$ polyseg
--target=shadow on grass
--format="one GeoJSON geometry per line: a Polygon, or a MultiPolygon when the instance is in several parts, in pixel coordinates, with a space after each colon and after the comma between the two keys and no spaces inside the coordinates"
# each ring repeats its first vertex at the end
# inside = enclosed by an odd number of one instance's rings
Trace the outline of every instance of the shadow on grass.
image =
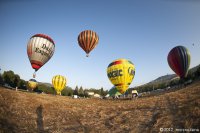
{"type": "Polygon", "coordinates": [[[152,115],[149,121],[148,121],[143,124],[146,128],[144,128],[142,132],[158,132],[157,129],[154,128],[154,126],[157,122],[158,118],[160,117],[161,109],[159,105],[158,104],[159,101],[158,100],[155,104],[155,106],[151,109],[148,110],[152,112],[152,115]]]}
{"type": "Polygon", "coordinates": [[[42,115],[43,108],[41,104],[39,107],[38,106],[36,110],[37,116],[37,128],[39,133],[44,133],[44,129],[43,118],[43,113],[42,115]]]}

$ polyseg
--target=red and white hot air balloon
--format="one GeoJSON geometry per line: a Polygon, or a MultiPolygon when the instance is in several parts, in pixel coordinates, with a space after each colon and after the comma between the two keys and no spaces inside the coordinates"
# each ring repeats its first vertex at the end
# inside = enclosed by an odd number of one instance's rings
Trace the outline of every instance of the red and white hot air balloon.
{"type": "Polygon", "coordinates": [[[53,40],[48,36],[43,34],[36,34],[31,37],[27,45],[27,51],[28,57],[32,66],[33,69],[35,69],[33,76],[35,79],[35,74],[45,63],[49,61],[49,59],[53,56],[55,49],[55,44],[53,40]]]}

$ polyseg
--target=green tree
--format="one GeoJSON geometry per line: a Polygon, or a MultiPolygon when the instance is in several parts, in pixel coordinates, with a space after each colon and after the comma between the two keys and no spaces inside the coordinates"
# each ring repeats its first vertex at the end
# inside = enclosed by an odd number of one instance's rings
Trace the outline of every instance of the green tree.
{"type": "Polygon", "coordinates": [[[179,79],[173,79],[175,80],[171,80],[169,83],[170,86],[178,85],[179,81],[179,79]]]}
{"type": "Polygon", "coordinates": [[[100,89],[98,90],[94,88],[90,88],[89,91],[93,92],[100,95],[100,89]]]}
{"type": "Polygon", "coordinates": [[[132,90],[133,89],[128,88],[126,91],[126,94],[131,94],[132,90]]]}
{"type": "Polygon", "coordinates": [[[2,75],[4,82],[12,87],[16,87],[20,81],[20,76],[16,74],[14,74],[14,72],[10,70],[11,71],[4,71],[3,75],[2,75]]]}
{"type": "Polygon", "coordinates": [[[66,96],[72,96],[73,92],[72,88],[67,86],[68,87],[66,87],[62,90],[61,95],[66,96]]]}
{"type": "Polygon", "coordinates": [[[84,95],[85,97],[89,97],[88,92],[87,94],[88,90],[86,88],[84,91],[84,95]]]}
{"type": "Polygon", "coordinates": [[[33,90],[36,92],[43,92],[49,94],[56,94],[56,92],[54,88],[46,85],[44,84],[38,84],[37,88],[33,90]]]}
{"type": "Polygon", "coordinates": [[[73,89],[71,87],[67,87],[68,94],[66,95],[68,96],[72,96],[73,94],[73,89]]]}
{"type": "Polygon", "coordinates": [[[27,82],[25,80],[21,79],[20,80],[17,85],[18,87],[18,88],[22,89],[26,89],[27,82]]]}
{"type": "Polygon", "coordinates": [[[105,90],[104,92],[104,96],[106,96],[108,94],[108,90],[105,90]]]}
{"type": "Polygon", "coordinates": [[[100,95],[103,96],[105,96],[104,90],[102,86],[100,90],[100,95]]]}
{"type": "Polygon", "coordinates": [[[63,96],[67,96],[68,92],[66,88],[66,86],[61,92],[62,97],[63,96]]]}
{"type": "MultiPolygon", "coordinates": [[[[14,72],[12,71],[4,71],[3,75],[2,76],[5,83],[11,86],[12,86],[13,82],[12,81],[13,78],[14,79],[14,72]]],[[[14,81],[14,80],[13,80],[13,81],[14,81]]]]}
{"type": "Polygon", "coordinates": [[[18,85],[20,81],[20,76],[16,74],[15,73],[14,78],[13,87],[20,87],[18,85]]]}
{"type": "Polygon", "coordinates": [[[4,83],[2,75],[0,73],[0,84],[1,86],[5,84],[4,83]]]}
{"type": "Polygon", "coordinates": [[[197,71],[195,73],[195,77],[200,77],[200,67],[198,67],[197,71]]]}
{"type": "Polygon", "coordinates": [[[78,91],[79,96],[82,97],[84,96],[84,91],[82,85],[78,91]]]}
{"type": "Polygon", "coordinates": [[[73,94],[74,95],[78,95],[78,86],[76,86],[74,91],[73,94]]]}

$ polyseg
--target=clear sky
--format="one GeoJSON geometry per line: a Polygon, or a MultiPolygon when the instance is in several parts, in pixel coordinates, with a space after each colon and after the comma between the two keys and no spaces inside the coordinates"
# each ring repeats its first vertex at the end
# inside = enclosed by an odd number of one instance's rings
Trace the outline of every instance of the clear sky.
{"type": "Polygon", "coordinates": [[[119,58],[125,58],[130,60],[135,64],[136,70],[135,77],[130,87],[146,83],[162,75],[175,73],[169,67],[167,61],[168,52],[174,47],[178,45],[182,45],[188,48],[191,54],[191,63],[190,68],[200,64],[200,0],[0,0],[0,62],[1,72],[11,70],[20,75],[21,79],[30,80],[34,71],[31,66],[28,58],[26,49],[29,38],[34,34],[41,33],[49,35],[54,41],[56,46],[54,55],[37,73],[36,81],[51,83],[51,80],[54,75],[59,74],[66,76],[68,81],[67,85],[73,87],[77,85],[86,88],[94,88],[98,89],[102,87],[108,89],[113,86],[107,77],[106,69],[110,62],[119,58]],[[79,46],[77,40],[78,34],[85,29],[95,30],[99,36],[99,44],[90,54],[89,58],[85,58],[85,52],[79,46]]]}

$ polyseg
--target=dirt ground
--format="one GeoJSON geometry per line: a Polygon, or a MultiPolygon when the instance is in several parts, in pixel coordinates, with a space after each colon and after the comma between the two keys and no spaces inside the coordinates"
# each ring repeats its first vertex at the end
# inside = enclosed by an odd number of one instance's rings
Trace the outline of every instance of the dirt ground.
{"type": "Polygon", "coordinates": [[[37,132],[42,133],[72,133],[83,132],[118,133],[137,133],[158,132],[169,131],[178,132],[188,129],[186,130],[200,131],[200,82],[196,82],[184,88],[174,92],[164,93],[162,95],[140,98],[136,100],[117,100],[95,99],[73,99],[70,97],[49,95],[47,94],[39,94],[12,90],[0,87],[0,133],[33,133],[37,132]]]}

